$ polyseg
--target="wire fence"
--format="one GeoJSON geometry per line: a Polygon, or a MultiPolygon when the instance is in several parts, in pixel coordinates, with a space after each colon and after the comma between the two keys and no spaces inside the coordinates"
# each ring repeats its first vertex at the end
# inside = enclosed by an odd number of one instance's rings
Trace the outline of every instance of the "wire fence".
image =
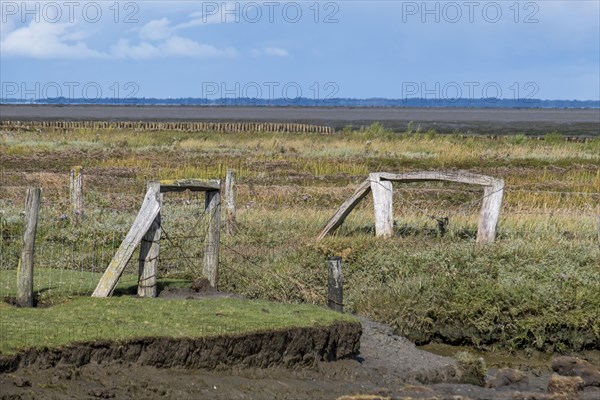
{"type": "MultiPolygon", "coordinates": [[[[123,171],[114,192],[105,192],[107,175],[97,172],[85,181],[85,217],[79,221],[71,216],[68,188],[68,171],[50,170],[41,172],[0,173],[0,298],[10,298],[16,295],[16,274],[22,246],[25,186],[42,186],[42,203],[37,231],[34,276],[34,290],[41,298],[58,293],[66,295],[84,295],[92,292],[129,229],[142,202],[145,187],[139,184],[133,174],[123,171]]],[[[275,275],[277,265],[311,240],[337,207],[312,202],[309,195],[302,196],[304,203],[297,205],[274,203],[265,198],[249,196],[244,183],[240,181],[241,194],[238,206],[246,217],[238,226],[234,236],[222,233],[220,263],[231,274],[257,266],[272,266],[275,275]]],[[[449,235],[459,238],[475,238],[483,191],[468,185],[453,184],[411,183],[394,186],[395,233],[400,236],[415,235],[440,236],[449,235]]],[[[165,193],[161,212],[162,230],[158,268],[159,278],[192,280],[202,275],[208,223],[208,217],[204,209],[204,193],[199,192],[165,193]]],[[[503,226],[512,219],[535,217],[532,226],[541,220],[552,222],[557,229],[580,229],[583,220],[588,233],[595,231],[600,211],[600,192],[571,192],[513,189],[505,187],[505,200],[515,196],[538,196],[542,200],[527,208],[515,206],[516,202],[505,201],[500,214],[499,235],[503,236],[503,226]],[[558,200],[567,199],[577,207],[561,207],[558,200]],[[572,220],[572,227],[565,227],[565,220],[572,220]]],[[[343,236],[374,232],[371,202],[368,198],[335,234],[343,236]]],[[[137,250],[128,263],[116,291],[135,293],[138,276],[138,255],[137,250]]],[[[332,204],[339,204],[354,190],[350,187],[337,191],[332,204]]],[[[236,279],[251,279],[241,275],[236,279]]]]}
{"type": "MultiPolygon", "coordinates": [[[[47,185],[43,189],[36,235],[34,279],[34,291],[41,298],[59,293],[67,296],[91,294],[131,226],[144,194],[124,193],[107,193],[102,196],[91,187],[87,190],[84,218],[76,218],[69,212],[68,191],[47,185]]],[[[201,273],[205,241],[208,223],[204,207],[204,193],[170,193],[164,197],[161,213],[163,229],[159,259],[159,276],[167,278],[191,278],[201,273]]],[[[21,254],[23,237],[24,203],[19,205],[18,198],[7,196],[0,199],[0,297],[10,299],[16,295],[17,271],[21,254]]],[[[116,292],[134,292],[137,285],[139,265],[139,249],[135,250],[121,277],[116,292]]],[[[3,193],[17,189],[5,184],[0,186],[3,193]]],[[[25,190],[22,185],[18,191],[24,194],[25,190]]]]}

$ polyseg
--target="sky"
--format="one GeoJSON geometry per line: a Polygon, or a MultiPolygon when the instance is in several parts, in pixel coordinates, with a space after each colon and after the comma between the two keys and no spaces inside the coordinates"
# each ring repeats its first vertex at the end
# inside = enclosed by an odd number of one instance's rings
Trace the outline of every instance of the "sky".
{"type": "Polygon", "coordinates": [[[88,98],[109,97],[123,99],[134,97],[177,98],[181,97],[218,98],[258,97],[263,99],[304,97],[318,99],[337,97],[366,98],[483,98],[487,97],[586,100],[600,100],[600,1],[514,1],[142,1],[0,1],[0,97],[34,100],[47,97],[88,98]]]}

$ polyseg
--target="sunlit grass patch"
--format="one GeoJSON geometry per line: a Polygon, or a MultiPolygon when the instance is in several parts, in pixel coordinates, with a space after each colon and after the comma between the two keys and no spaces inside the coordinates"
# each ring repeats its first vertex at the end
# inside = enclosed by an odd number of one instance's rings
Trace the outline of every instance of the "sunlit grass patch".
{"type": "Polygon", "coordinates": [[[125,341],[129,339],[147,337],[200,338],[221,335],[234,335],[254,332],[304,327],[324,326],[340,321],[356,321],[353,317],[310,305],[293,305],[260,301],[249,301],[229,298],[198,300],[137,299],[129,297],[100,298],[80,297],[49,308],[35,309],[24,309],[0,304],[0,354],[10,354],[26,348],[60,347],[73,342],[86,342],[100,340],[125,341]]]}

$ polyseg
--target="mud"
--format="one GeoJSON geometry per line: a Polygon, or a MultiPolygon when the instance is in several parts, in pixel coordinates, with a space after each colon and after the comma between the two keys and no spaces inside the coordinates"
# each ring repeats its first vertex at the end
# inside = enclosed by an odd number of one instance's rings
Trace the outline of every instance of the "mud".
{"type": "Polygon", "coordinates": [[[79,105],[58,106],[52,105],[0,105],[0,115],[6,120],[34,121],[39,120],[51,120],[160,121],[267,122],[300,123],[332,126],[336,129],[342,129],[347,126],[359,127],[369,125],[374,122],[381,122],[385,127],[398,131],[404,131],[410,123],[424,131],[431,129],[444,133],[457,131],[488,134],[511,134],[516,133],[541,134],[556,131],[566,134],[598,136],[599,132],[598,127],[600,116],[597,109],[503,109],[481,108],[419,108],[353,107],[247,107],[173,106],[125,106],[79,105]]]}
{"type": "MultiPolygon", "coordinates": [[[[26,364],[11,373],[0,374],[0,399],[93,399],[104,398],[129,399],[335,399],[341,396],[363,394],[378,395],[384,398],[447,399],[557,399],[556,394],[547,392],[551,371],[542,374],[518,373],[519,379],[508,379],[492,388],[457,383],[463,379],[460,368],[453,358],[435,355],[419,349],[406,339],[393,334],[390,327],[367,320],[361,320],[363,333],[360,342],[360,354],[353,358],[334,361],[316,361],[287,367],[282,363],[263,368],[221,364],[215,369],[194,367],[194,365],[170,367],[173,363],[143,364],[138,356],[130,360],[106,358],[101,363],[91,359],[86,363],[59,363],[54,365],[39,363],[26,364]]],[[[576,394],[580,400],[592,400],[600,397],[600,391],[596,386],[583,389],[576,394]]],[[[490,370],[488,380],[499,371],[490,370]]],[[[169,356],[182,360],[174,353],[169,356]]]]}

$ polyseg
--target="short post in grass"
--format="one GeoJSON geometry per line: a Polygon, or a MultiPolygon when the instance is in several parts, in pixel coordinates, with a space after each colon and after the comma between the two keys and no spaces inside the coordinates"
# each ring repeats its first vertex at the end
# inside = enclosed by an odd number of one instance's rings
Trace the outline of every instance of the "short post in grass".
{"type": "Polygon", "coordinates": [[[226,231],[228,235],[234,235],[236,228],[236,213],[235,194],[235,190],[236,172],[233,170],[227,170],[225,184],[225,195],[226,217],[226,231]]]}
{"type": "Polygon", "coordinates": [[[344,282],[342,270],[342,261],[341,257],[328,257],[327,261],[328,269],[328,307],[333,310],[340,312],[343,312],[343,286],[344,282]]]}
{"type": "Polygon", "coordinates": [[[600,214],[598,217],[598,223],[597,227],[598,233],[598,243],[600,246],[600,214]]]}
{"type": "Polygon", "coordinates": [[[209,223],[207,235],[205,243],[205,248],[203,272],[204,276],[209,280],[211,287],[217,288],[218,282],[218,270],[219,258],[220,236],[221,203],[220,194],[220,190],[205,191],[205,212],[209,219],[209,223]]]}
{"type": "Polygon", "coordinates": [[[17,305],[21,307],[33,307],[33,273],[34,263],[35,241],[40,204],[41,192],[41,188],[28,188],[26,197],[25,220],[22,252],[17,274],[17,305]]]}
{"type": "Polygon", "coordinates": [[[70,171],[70,197],[73,216],[74,220],[76,221],[83,217],[84,212],[83,197],[83,168],[80,166],[73,166],[70,171]]]}
{"type": "MultiPolygon", "coordinates": [[[[157,275],[157,267],[159,254],[161,233],[161,215],[159,211],[152,224],[142,239],[140,247],[139,260],[139,272],[138,289],[137,293],[139,297],[148,297],[152,298],[157,296],[157,289],[156,285],[157,275]]],[[[147,186],[147,191],[153,190],[156,195],[160,207],[162,207],[163,196],[160,192],[160,181],[150,181],[147,186]]]]}

